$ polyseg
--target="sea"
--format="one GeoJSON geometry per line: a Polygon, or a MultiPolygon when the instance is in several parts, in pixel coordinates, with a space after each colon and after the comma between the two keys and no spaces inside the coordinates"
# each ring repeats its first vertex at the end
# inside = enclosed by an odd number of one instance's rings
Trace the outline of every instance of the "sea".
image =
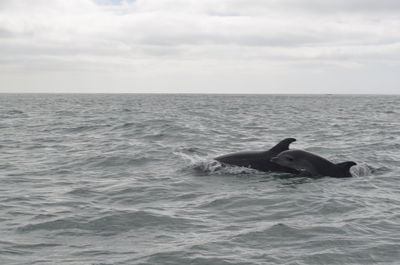
{"type": "Polygon", "coordinates": [[[59,265],[188,264],[192,265],[275,264],[299,265],[326,264],[400,264],[400,95],[258,95],[166,94],[0,94],[0,265],[30,264],[59,265]],[[307,150],[336,163],[351,160],[358,164],[351,169],[352,178],[311,177],[279,173],[260,172],[246,168],[223,166],[212,158],[220,155],[247,150],[267,150],[286,137],[297,138],[290,148],[307,150]]]}

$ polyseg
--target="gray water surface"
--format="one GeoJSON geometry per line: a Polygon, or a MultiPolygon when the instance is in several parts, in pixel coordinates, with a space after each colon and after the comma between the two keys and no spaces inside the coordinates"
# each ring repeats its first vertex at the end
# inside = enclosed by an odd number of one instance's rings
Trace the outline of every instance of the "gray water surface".
{"type": "Polygon", "coordinates": [[[0,264],[274,264],[400,264],[400,96],[212,95],[95,95],[1,94],[0,103],[0,264]],[[352,160],[359,164],[351,169],[354,177],[347,179],[298,177],[288,174],[265,173],[234,167],[223,168],[211,158],[225,153],[247,150],[266,150],[287,136],[298,139],[291,148],[305,149],[337,162],[352,160]]]}

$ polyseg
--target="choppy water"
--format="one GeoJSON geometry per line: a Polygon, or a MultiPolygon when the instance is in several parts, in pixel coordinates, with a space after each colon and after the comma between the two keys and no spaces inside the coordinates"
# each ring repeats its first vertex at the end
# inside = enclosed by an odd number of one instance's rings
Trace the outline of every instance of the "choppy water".
{"type": "Polygon", "coordinates": [[[241,96],[205,95],[18,95],[2,94],[0,100],[0,264],[294,264],[400,264],[400,96],[312,96],[256,95],[241,96]],[[263,173],[237,168],[221,168],[211,157],[235,151],[267,149],[285,137],[298,138],[291,148],[301,148],[321,155],[335,162],[353,160],[360,164],[351,170],[355,177],[350,179],[293,177],[287,174],[263,173]]]}

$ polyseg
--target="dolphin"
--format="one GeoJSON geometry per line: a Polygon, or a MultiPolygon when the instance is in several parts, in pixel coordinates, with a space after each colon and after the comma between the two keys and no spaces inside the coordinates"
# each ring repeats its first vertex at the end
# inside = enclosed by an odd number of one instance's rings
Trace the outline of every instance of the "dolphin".
{"type": "Polygon", "coordinates": [[[348,161],[336,164],[333,163],[324,158],[312,153],[301,150],[288,150],[280,153],[275,157],[272,158],[271,161],[282,166],[290,168],[297,170],[301,172],[305,172],[313,176],[328,176],[332,177],[341,178],[352,177],[352,176],[349,170],[353,166],[357,164],[352,161],[348,161]]]}
{"type": "Polygon", "coordinates": [[[271,162],[271,158],[275,157],[280,153],[289,149],[289,145],[297,139],[291,138],[286,138],[270,149],[266,151],[249,151],[233,153],[216,157],[215,159],[221,163],[227,165],[232,165],[251,168],[261,171],[268,172],[281,172],[292,173],[296,174],[300,172],[295,169],[284,166],[271,162]]]}

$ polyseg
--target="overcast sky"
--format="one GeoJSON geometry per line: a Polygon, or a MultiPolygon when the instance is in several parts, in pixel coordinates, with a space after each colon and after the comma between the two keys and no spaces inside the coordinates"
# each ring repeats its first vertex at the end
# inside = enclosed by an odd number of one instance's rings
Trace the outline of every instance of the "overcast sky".
{"type": "Polygon", "coordinates": [[[400,93],[400,0],[394,0],[135,0],[0,0],[0,92],[65,92],[220,93],[400,93]]]}

